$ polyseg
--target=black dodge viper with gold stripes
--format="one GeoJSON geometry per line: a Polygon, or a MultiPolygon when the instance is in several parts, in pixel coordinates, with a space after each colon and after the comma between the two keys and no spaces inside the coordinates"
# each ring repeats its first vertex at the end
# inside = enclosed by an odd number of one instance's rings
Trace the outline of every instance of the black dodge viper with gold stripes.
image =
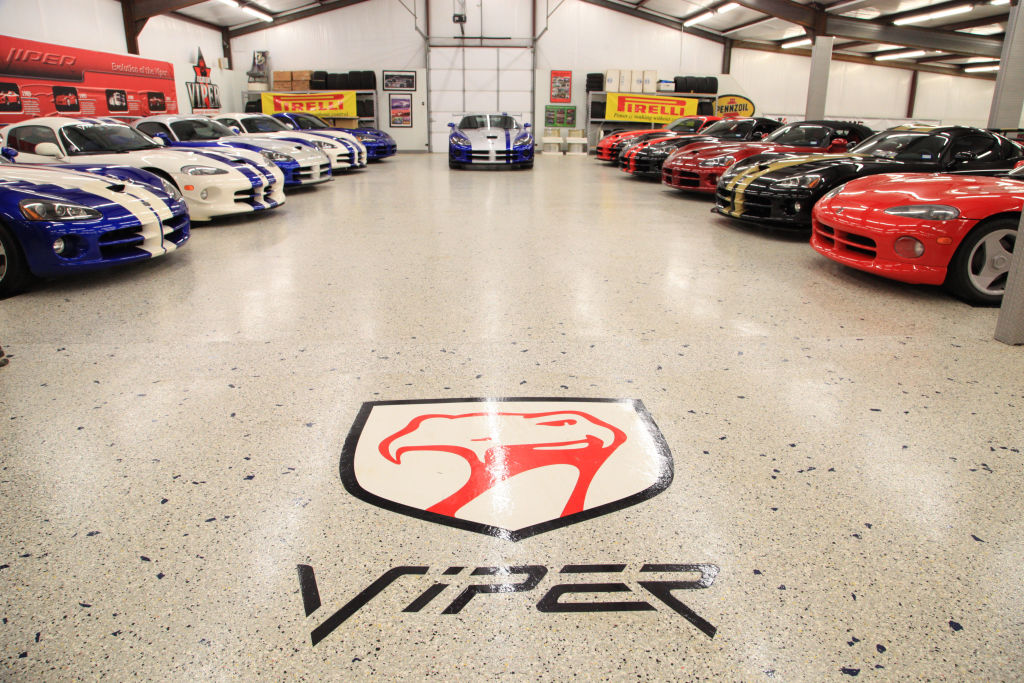
{"type": "Polygon", "coordinates": [[[873,135],[845,154],[783,155],[764,154],[752,156],[731,166],[718,180],[715,211],[724,216],[769,224],[773,227],[806,230],[811,229],[811,211],[816,201],[828,191],[854,178],[881,173],[906,172],[937,172],[972,175],[992,175],[1012,170],[1017,162],[1024,160],[1024,148],[1004,137],[978,128],[958,126],[907,126],[896,127],[873,135]]]}

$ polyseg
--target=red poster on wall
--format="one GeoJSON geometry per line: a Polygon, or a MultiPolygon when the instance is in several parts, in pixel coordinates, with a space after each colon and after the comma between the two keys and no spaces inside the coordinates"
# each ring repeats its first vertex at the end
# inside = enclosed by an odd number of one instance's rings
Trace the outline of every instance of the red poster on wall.
{"type": "Polygon", "coordinates": [[[552,71],[551,73],[551,78],[550,101],[553,103],[562,102],[566,103],[571,102],[571,89],[572,71],[552,71]]]}
{"type": "Polygon", "coordinates": [[[60,115],[73,116],[142,116],[178,112],[173,67],[170,63],[133,56],[99,52],[67,47],[0,35],[0,125],[42,116],[60,115]]]}

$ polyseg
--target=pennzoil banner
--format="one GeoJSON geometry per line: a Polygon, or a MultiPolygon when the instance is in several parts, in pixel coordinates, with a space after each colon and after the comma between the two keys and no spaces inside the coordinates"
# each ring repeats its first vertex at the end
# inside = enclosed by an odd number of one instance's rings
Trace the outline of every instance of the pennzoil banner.
{"type": "Polygon", "coordinates": [[[141,116],[178,113],[173,65],[168,62],[146,59],[137,56],[91,51],[0,35],[0,125],[22,121],[31,118],[56,115],[83,116],[141,116]]]}
{"type": "Polygon", "coordinates": [[[753,102],[747,98],[739,95],[731,94],[728,94],[719,96],[716,102],[716,116],[750,117],[754,116],[755,110],[755,106],[753,102]]]}
{"type": "Polygon", "coordinates": [[[268,92],[261,95],[263,113],[268,114],[291,112],[302,112],[330,117],[347,118],[357,118],[356,91],[324,91],[317,93],[304,93],[268,92]]]}
{"type": "Polygon", "coordinates": [[[659,96],[623,93],[607,93],[605,120],[662,123],[669,123],[680,117],[696,115],[699,101],[697,98],[659,96]]]}

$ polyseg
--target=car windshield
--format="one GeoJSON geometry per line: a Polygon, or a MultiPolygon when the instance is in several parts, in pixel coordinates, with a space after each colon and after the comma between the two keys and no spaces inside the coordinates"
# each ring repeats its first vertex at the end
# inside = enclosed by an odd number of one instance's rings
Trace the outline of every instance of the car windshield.
{"type": "Polygon", "coordinates": [[[61,128],[60,133],[69,155],[83,155],[115,152],[125,152],[156,148],[160,146],[153,139],[134,129],[124,125],[69,125],[61,128]]]}
{"type": "Polygon", "coordinates": [[[468,115],[463,117],[458,126],[461,129],[477,129],[492,128],[509,130],[518,128],[520,126],[512,116],[504,115],[468,115]]]}
{"type": "Polygon", "coordinates": [[[780,128],[765,138],[764,142],[784,145],[818,147],[825,146],[829,140],[831,129],[824,126],[795,124],[780,128]]]}
{"type": "Polygon", "coordinates": [[[304,114],[293,114],[300,128],[305,129],[326,129],[330,127],[327,124],[317,117],[312,115],[304,114]]]}
{"type": "Polygon", "coordinates": [[[916,131],[887,131],[876,134],[855,147],[851,151],[858,154],[865,154],[881,158],[908,161],[924,161],[938,159],[949,142],[948,135],[916,131]]]}
{"type": "Polygon", "coordinates": [[[750,133],[755,123],[750,120],[723,120],[715,123],[702,131],[702,134],[704,134],[722,139],[745,139],[750,133]]]}
{"type": "Polygon", "coordinates": [[[681,118],[675,120],[667,126],[667,129],[672,131],[685,133],[690,132],[695,132],[699,130],[703,122],[701,119],[689,118],[681,118]]]}
{"type": "Polygon", "coordinates": [[[213,140],[223,137],[235,135],[233,131],[218,122],[208,119],[187,119],[170,123],[171,128],[180,141],[194,141],[213,140]]]}
{"type": "Polygon", "coordinates": [[[246,132],[253,133],[286,132],[289,130],[281,121],[269,116],[251,116],[240,119],[241,124],[246,132]]]}

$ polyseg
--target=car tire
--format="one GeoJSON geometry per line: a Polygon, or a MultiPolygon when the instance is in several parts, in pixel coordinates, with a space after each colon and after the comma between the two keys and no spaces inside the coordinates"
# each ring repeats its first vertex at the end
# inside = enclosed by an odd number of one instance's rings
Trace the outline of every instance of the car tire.
{"type": "Polygon", "coordinates": [[[951,293],[970,304],[978,306],[996,305],[1001,302],[1010,266],[1012,253],[1018,234],[1020,217],[1005,217],[992,220],[977,227],[964,238],[950,262],[944,286],[951,293]]]}
{"type": "Polygon", "coordinates": [[[6,226],[0,223],[0,298],[6,298],[18,293],[27,287],[31,280],[31,275],[20,246],[6,226]]]}
{"type": "Polygon", "coordinates": [[[449,168],[452,169],[461,169],[462,165],[450,159],[449,160],[449,168]]]}

